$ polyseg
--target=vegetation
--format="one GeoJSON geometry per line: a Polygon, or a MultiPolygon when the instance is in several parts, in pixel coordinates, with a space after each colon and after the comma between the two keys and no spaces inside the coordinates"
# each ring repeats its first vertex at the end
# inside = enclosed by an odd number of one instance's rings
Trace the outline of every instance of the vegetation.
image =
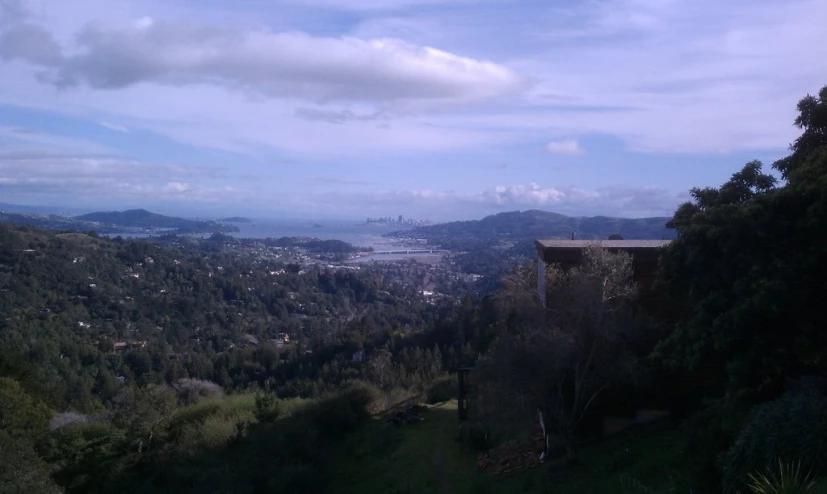
{"type": "Polygon", "coordinates": [[[156,214],[142,209],[117,212],[98,212],[77,216],[72,219],[76,221],[95,224],[95,230],[100,232],[113,233],[130,228],[161,229],[169,230],[179,233],[202,233],[225,232],[235,232],[239,231],[237,227],[212,221],[196,221],[156,214]]]}
{"type": "MultiPolygon", "coordinates": [[[[594,402],[612,386],[632,382],[635,363],[626,350],[628,340],[635,338],[632,311],[636,288],[632,280],[631,256],[624,253],[612,254],[596,245],[585,249],[582,266],[566,271],[553,267],[547,272],[550,307],[520,303],[518,307],[522,323],[497,337],[486,355],[478,362],[474,377],[478,384],[475,399],[476,411],[494,424],[526,424],[514,414],[527,418],[537,415],[543,427],[547,445],[551,435],[558,435],[565,444],[568,460],[573,463],[578,460],[576,431],[594,402]]],[[[523,276],[511,282],[506,289],[510,296],[523,300],[534,300],[536,282],[523,276]]]]}
{"type": "Polygon", "coordinates": [[[220,232],[238,232],[239,228],[226,222],[204,221],[198,221],[156,214],[141,209],[118,212],[98,212],[72,217],[51,214],[47,215],[41,214],[0,212],[0,222],[56,230],[94,231],[100,233],[157,233],[198,234],[220,232]]]}

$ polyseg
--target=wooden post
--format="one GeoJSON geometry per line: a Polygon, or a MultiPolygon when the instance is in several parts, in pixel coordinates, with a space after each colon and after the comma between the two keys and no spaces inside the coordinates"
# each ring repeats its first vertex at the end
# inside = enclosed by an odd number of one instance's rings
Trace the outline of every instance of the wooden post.
{"type": "Polygon", "coordinates": [[[458,417],[459,421],[463,421],[467,420],[468,386],[468,381],[467,379],[470,368],[460,368],[458,371],[458,417]]]}

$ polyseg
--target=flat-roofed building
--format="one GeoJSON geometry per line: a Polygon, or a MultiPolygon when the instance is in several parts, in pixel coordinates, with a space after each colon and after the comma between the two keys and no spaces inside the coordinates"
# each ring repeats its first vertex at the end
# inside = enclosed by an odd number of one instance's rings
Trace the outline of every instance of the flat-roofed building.
{"type": "Polygon", "coordinates": [[[538,239],[536,243],[538,258],[538,293],[543,305],[547,305],[545,279],[546,267],[551,264],[558,264],[564,269],[570,268],[580,264],[583,258],[583,251],[585,247],[596,244],[612,252],[625,252],[631,255],[632,259],[634,281],[638,284],[640,295],[641,305],[650,312],[660,312],[667,310],[665,298],[652,291],[652,287],[657,271],[661,249],[669,245],[672,240],[548,240],[538,239]]]}

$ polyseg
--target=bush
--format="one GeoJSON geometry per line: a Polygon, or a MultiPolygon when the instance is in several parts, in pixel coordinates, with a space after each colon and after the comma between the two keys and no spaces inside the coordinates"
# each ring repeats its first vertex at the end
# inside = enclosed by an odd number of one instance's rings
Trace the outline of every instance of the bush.
{"type": "Polygon", "coordinates": [[[282,404],[274,393],[267,391],[266,391],[255,394],[255,410],[254,412],[256,420],[260,423],[272,422],[276,420],[282,415],[283,409],[282,404]]]}
{"type": "Polygon", "coordinates": [[[179,452],[186,455],[193,456],[211,450],[216,450],[226,445],[236,434],[236,423],[228,418],[213,415],[206,418],[203,423],[189,424],[180,430],[178,440],[177,448],[179,452]]]}
{"type": "Polygon", "coordinates": [[[183,378],[176,381],[173,387],[182,403],[187,404],[192,404],[204,398],[219,398],[224,396],[224,391],[219,385],[211,381],[188,378],[183,378]]]}
{"type": "Polygon", "coordinates": [[[85,423],[89,422],[89,417],[85,415],[73,412],[65,412],[53,416],[49,423],[50,430],[53,431],[72,424],[79,423],[85,423]]]}
{"type": "Polygon", "coordinates": [[[721,457],[720,465],[723,475],[724,490],[729,493],[735,492],[746,484],[750,473],[763,471],[768,466],[776,465],[778,461],[789,462],[800,461],[803,471],[811,471],[818,476],[827,473],[827,398],[811,392],[786,393],[774,401],[757,406],[750,414],[748,421],[727,453],[721,457]]]}
{"type": "Polygon", "coordinates": [[[768,468],[767,474],[761,473],[749,474],[750,483],[749,487],[754,494],[798,494],[807,492],[812,489],[815,483],[808,472],[803,472],[800,467],[800,463],[788,464],[779,461],[778,468],[778,473],[768,468]]]}
{"type": "Polygon", "coordinates": [[[215,400],[206,400],[179,410],[172,419],[169,426],[171,431],[176,431],[190,425],[197,425],[202,423],[212,416],[220,414],[224,416],[227,409],[226,405],[223,401],[215,400]]]}
{"type": "Polygon", "coordinates": [[[31,444],[24,440],[11,437],[0,429],[0,492],[8,494],[26,494],[31,493],[46,494],[63,492],[50,477],[49,467],[36,453],[31,444]]]}
{"type": "Polygon", "coordinates": [[[363,423],[370,417],[369,406],[381,393],[373,386],[362,383],[355,383],[346,389],[329,397],[322,398],[306,409],[304,413],[323,436],[330,438],[338,438],[350,432],[363,423]]]}
{"type": "Polygon", "coordinates": [[[456,375],[442,377],[434,381],[426,390],[426,403],[431,404],[439,403],[447,401],[457,397],[458,393],[458,385],[456,375]]]}
{"type": "Polygon", "coordinates": [[[734,408],[723,401],[716,401],[708,404],[685,422],[683,427],[686,435],[685,453],[687,473],[697,487],[705,491],[714,492],[720,488],[722,480],[719,464],[720,455],[726,452],[743,426],[745,419],[745,413],[734,408]]]}
{"type": "Polygon", "coordinates": [[[40,400],[29,395],[16,380],[0,377],[0,424],[4,432],[13,437],[28,437],[36,435],[47,428],[51,412],[40,400]]]}

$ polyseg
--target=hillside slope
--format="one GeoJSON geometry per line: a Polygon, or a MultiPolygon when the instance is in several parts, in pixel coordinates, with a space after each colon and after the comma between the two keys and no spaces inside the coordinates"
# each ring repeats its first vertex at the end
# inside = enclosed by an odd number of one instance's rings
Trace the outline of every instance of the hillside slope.
{"type": "Polygon", "coordinates": [[[584,464],[572,469],[563,468],[553,459],[530,470],[517,470],[508,474],[496,475],[476,469],[474,452],[464,449],[456,439],[458,428],[456,400],[428,407],[421,422],[399,427],[377,420],[359,432],[339,448],[333,474],[337,480],[334,494],[379,493],[476,493],[505,494],[550,492],[572,494],[623,492],[687,492],[680,478],[681,465],[680,432],[674,424],[664,423],[644,429],[628,431],[602,441],[586,445],[582,452],[584,464]],[[635,480],[650,490],[623,491],[624,478],[627,483],[635,480]]]}
{"type": "Polygon", "coordinates": [[[486,217],[480,220],[452,222],[416,228],[408,232],[401,232],[395,235],[423,237],[434,243],[458,243],[504,237],[513,239],[536,238],[569,238],[573,233],[577,239],[604,239],[613,234],[618,234],[626,238],[645,239],[675,238],[675,231],[665,227],[670,218],[664,217],[640,218],[620,218],[603,216],[587,217],[572,217],[552,212],[537,210],[527,210],[502,213],[486,217]]]}
{"type": "Polygon", "coordinates": [[[126,228],[154,228],[196,232],[207,231],[218,231],[222,232],[239,231],[236,227],[222,224],[212,221],[197,221],[152,213],[143,209],[103,212],[96,212],[73,217],[74,220],[86,223],[97,223],[108,226],[126,228]]]}

